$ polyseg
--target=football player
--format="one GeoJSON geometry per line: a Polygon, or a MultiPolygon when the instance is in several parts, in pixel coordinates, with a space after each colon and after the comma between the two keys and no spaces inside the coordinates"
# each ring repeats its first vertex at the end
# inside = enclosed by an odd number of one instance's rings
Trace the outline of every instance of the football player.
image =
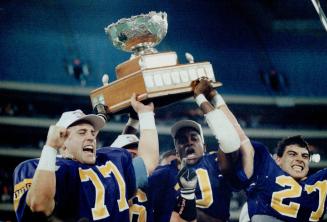
{"type": "MultiPolygon", "coordinates": [[[[194,189],[197,181],[196,174],[191,169],[184,167],[178,175],[178,181],[181,187],[182,192],[178,199],[170,222],[194,221],[196,218],[194,189]]],[[[153,208],[150,201],[151,197],[150,194],[151,186],[150,188],[147,182],[138,187],[136,194],[129,200],[130,207],[129,211],[130,217],[130,221],[145,222],[150,222],[154,221],[153,214],[153,208]]],[[[134,161],[140,157],[138,150],[139,140],[136,135],[138,131],[139,123],[137,114],[132,110],[129,114],[129,119],[123,130],[122,134],[117,137],[110,147],[118,147],[126,149],[132,156],[134,161]]],[[[176,158],[176,153],[173,149],[174,152],[168,151],[163,154],[162,160],[167,161],[174,159],[172,156],[176,158]]],[[[153,170],[147,168],[148,171],[148,175],[151,175],[153,170]]]]}
{"type": "MultiPolygon", "coordinates": [[[[63,113],[56,125],[50,126],[46,143],[39,160],[25,161],[16,168],[14,174],[15,191],[14,196],[14,205],[18,221],[46,221],[50,220],[67,221],[129,221],[129,208],[127,200],[133,196],[136,190],[135,172],[131,156],[125,149],[107,147],[96,150],[96,137],[100,129],[105,125],[105,121],[97,115],[86,115],[79,110],[63,113]],[[71,159],[56,157],[58,149],[66,157],[71,159]]],[[[140,119],[140,143],[143,149],[150,151],[158,149],[158,137],[154,122],[153,105],[144,105],[136,100],[136,96],[132,95],[131,102],[140,119]]],[[[144,161],[145,168],[151,167],[151,158],[144,161]]],[[[141,169],[142,165],[135,168],[141,169]]]]}
{"type": "Polygon", "coordinates": [[[278,143],[276,160],[273,158],[266,147],[262,143],[252,142],[249,140],[233,115],[228,109],[222,97],[214,90],[210,87],[210,83],[203,83],[202,93],[205,103],[209,101],[214,104],[220,103],[216,108],[223,111],[238,133],[241,141],[240,150],[233,151],[233,159],[228,159],[234,167],[233,176],[234,181],[233,185],[245,189],[247,196],[248,211],[251,221],[320,221],[324,214],[326,206],[327,182],[327,169],[321,170],[309,176],[308,177],[310,154],[308,143],[300,136],[293,136],[282,140],[278,143]]]}
{"type": "MultiPolygon", "coordinates": [[[[220,169],[227,171],[230,167],[225,160],[228,157],[221,152],[215,152],[209,154],[205,152],[205,144],[201,125],[196,122],[189,120],[182,120],[173,125],[171,129],[171,134],[173,138],[177,155],[181,159],[186,159],[186,165],[194,170],[198,179],[198,184],[195,190],[197,213],[197,221],[228,221],[229,217],[229,208],[232,191],[231,187],[223,175],[220,169]]],[[[178,166],[177,161],[172,161],[171,164],[158,167],[149,178],[149,185],[154,188],[154,218],[159,222],[169,221],[179,192],[179,187],[177,182],[178,166]]],[[[239,149],[240,143],[239,137],[235,129],[227,119],[227,117],[212,106],[209,102],[204,103],[205,98],[202,94],[201,90],[202,85],[198,82],[193,89],[195,100],[205,115],[207,121],[211,126],[211,130],[215,136],[219,139],[219,145],[220,149],[224,149],[227,153],[231,153],[239,149]],[[220,123],[223,122],[223,128],[220,123]]]]}

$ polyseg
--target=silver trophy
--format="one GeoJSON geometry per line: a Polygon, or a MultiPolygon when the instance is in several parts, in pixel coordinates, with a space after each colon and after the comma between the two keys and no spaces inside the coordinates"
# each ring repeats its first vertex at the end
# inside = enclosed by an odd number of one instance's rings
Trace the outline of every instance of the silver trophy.
{"type": "Polygon", "coordinates": [[[189,64],[179,64],[176,52],[172,51],[164,52],[158,52],[154,47],[160,43],[167,33],[168,26],[167,19],[167,14],[164,12],[151,12],[144,14],[121,19],[115,23],[111,24],[105,28],[105,32],[107,33],[115,47],[121,50],[133,53],[130,59],[119,64],[115,68],[117,80],[109,83],[107,75],[103,77],[103,86],[94,90],[90,93],[92,104],[98,113],[109,114],[122,113],[127,112],[130,108],[130,99],[132,94],[136,93],[140,101],[153,101],[157,107],[163,106],[177,101],[192,96],[192,83],[201,78],[206,78],[210,80],[215,88],[222,84],[215,81],[215,77],[212,66],[209,62],[195,62],[192,54],[186,53],[186,58],[189,64]]]}
{"type": "Polygon", "coordinates": [[[162,39],[166,36],[168,27],[167,18],[167,14],[164,12],[156,12],[152,11],[147,14],[142,14],[129,18],[125,18],[121,19],[115,23],[111,24],[105,28],[105,31],[111,39],[115,47],[121,50],[128,52],[133,52],[133,56],[157,53],[157,50],[153,47],[160,43],[162,39]]]}

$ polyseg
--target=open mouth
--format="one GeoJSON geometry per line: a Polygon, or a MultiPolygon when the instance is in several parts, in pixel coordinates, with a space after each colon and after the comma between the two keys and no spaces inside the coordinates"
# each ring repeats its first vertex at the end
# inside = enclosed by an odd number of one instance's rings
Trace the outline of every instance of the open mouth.
{"type": "Polygon", "coordinates": [[[93,154],[94,153],[94,149],[93,146],[89,145],[88,145],[84,147],[83,148],[83,152],[87,152],[93,154]]]}
{"type": "Polygon", "coordinates": [[[195,150],[191,147],[189,148],[187,148],[185,152],[186,159],[187,157],[188,159],[196,157],[195,152],[195,150]]]}

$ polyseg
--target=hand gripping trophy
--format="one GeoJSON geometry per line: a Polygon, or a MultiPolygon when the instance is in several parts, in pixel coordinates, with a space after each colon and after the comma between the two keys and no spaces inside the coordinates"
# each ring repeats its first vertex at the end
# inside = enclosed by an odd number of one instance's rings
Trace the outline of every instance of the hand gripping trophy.
{"type": "Polygon", "coordinates": [[[168,26],[167,21],[167,14],[164,12],[152,12],[147,14],[143,14],[122,19],[106,27],[105,31],[108,35],[116,48],[128,52],[132,53],[130,59],[116,66],[115,72],[118,79],[108,84],[108,77],[103,75],[103,86],[92,91],[90,95],[93,107],[97,113],[109,114],[122,113],[127,112],[130,107],[130,100],[131,96],[134,92],[138,95],[138,99],[142,101],[153,101],[157,107],[163,106],[191,96],[192,94],[192,83],[200,78],[207,78],[212,81],[212,85],[216,88],[222,85],[220,82],[216,82],[212,67],[212,65],[208,62],[195,63],[192,55],[186,52],[186,58],[189,64],[179,64],[176,52],[171,51],[159,53],[154,47],[160,43],[167,33],[168,26]]]}

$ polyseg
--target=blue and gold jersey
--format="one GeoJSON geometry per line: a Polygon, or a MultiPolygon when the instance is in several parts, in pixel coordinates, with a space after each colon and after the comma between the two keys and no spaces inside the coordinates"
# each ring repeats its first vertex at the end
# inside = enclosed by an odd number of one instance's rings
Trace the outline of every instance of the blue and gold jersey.
{"type": "Polygon", "coordinates": [[[325,210],[327,190],[327,169],[322,170],[299,182],[295,181],[292,177],[285,172],[277,165],[265,146],[259,143],[252,142],[255,150],[254,167],[254,173],[250,180],[243,180],[243,185],[246,187],[249,216],[258,215],[269,215],[284,221],[296,222],[297,221],[317,221],[321,220],[325,210]]]}
{"type": "Polygon", "coordinates": [[[177,161],[175,160],[168,165],[158,166],[149,178],[149,189],[151,204],[153,211],[154,216],[154,221],[159,222],[169,222],[172,213],[177,202],[177,198],[179,194],[179,188],[177,185],[176,187],[178,170],[177,165],[177,161]]]}
{"type": "MultiPolygon", "coordinates": [[[[135,175],[130,154],[125,149],[109,148],[102,148],[97,150],[97,156],[95,165],[82,164],[75,161],[57,157],[56,166],[56,191],[55,198],[56,206],[53,214],[58,218],[65,221],[77,221],[84,218],[90,221],[129,221],[129,208],[127,200],[133,196],[136,190],[135,175]]],[[[32,221],[28,217],[32,215],[26,203],[26,197],[27,191],[31,185],[33,176],[38,163],[38,159],[32,159],[24,162],[17,166],[14,173],[14,207],[18,221],[32,221]]]]}
{"type": "Polygon", "coordinates": [[[150,206],[150,201],[148,193],[148,189],[149,188],[146,187],[142,188],[138,188],[136,193],[134,197],[130,200],[130,207],[129,211],[130,215],[130,222],[153,222],[153,212],[151,204],[150,206]]]}
{"type": "Polygon", "coordinates": [[[196,165],[192,166],[197,174],[198,180],[198,184],[195,192],[196,196],[196,206],[204,212],[212,217],[217,218],[223,220],[228,220],[229,218],[230,202],[232,194],[232,190],[230,186],[220,172],[217,160],[217,153],[213,153],[209,154],[203,156],[203,157],[196,165]]]}
{"type": "MultiPolygon", "coordinates": [[[[230,201],[232,194],[231,188],[219,171],[216,153],[204,155],[198,163],[192,166],[196,173],[198,178],[198,184],[195,192],[196,198],[196,207],[212,217],[221,219],[222,220],[228,220],[229,217],[230,201]]],[[[156,221],[168,221],[176,204],[176,198],[179,194],[179,189],[177,177],[178,171],[175,161],[170,165],[157,169],[150,178],[150,185],[154,195],[155,202],[154,212],[156,221]],[[158,220],[156,211],[164,212],[163,220],[158,220]],[[155,176],[155,178],[151,178],[151,177],[155,176]],[[155,182],[151,181],[151,180],[155,180],[155,182]]]]}

